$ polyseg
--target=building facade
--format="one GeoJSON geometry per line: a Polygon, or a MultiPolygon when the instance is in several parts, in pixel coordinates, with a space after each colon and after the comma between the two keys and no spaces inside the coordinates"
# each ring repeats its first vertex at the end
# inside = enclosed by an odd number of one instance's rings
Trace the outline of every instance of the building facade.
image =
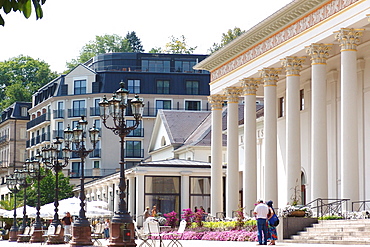
{"type": "Polygon", "coordinates": [[[15,169],[22,169],[25,160],[26,154],[26,142],[27,138],[26,125],[29,120],[29,116],[28,111],[31,107],[31,102],[15,102],[1,113],[0,132],[0,175],[1,179],[0,190],[1,201],[5,198],[6,194],[9,194],[6,184],[6,176],[12,174],[15,169]]]}
{"type": "Polygon", "coordinates": [[[237,183],[242,188],[243,205],[248,213],[258,197],[274,201],[274,205],[281,207],[291,202],[298,187],[300,203],[310,202],[319,198],[348,199],[352,202],[370,199],[370,184],[367,178],[370,174],[369,145],[370,81],[368,76],[370,69],[370,34],[367,29],[369,25],[370,0],[298,0],[290,3],[194,67],[211,72],[211,93],[209,98],[212,108],[212,168],[217,177],[212,177],[211,187],[219,186],[216,181],[220,179],[221,160],[218,156],[222,147],[220,140],[222,133],[220,125],[222,104],[226,100],[229,113],[236,110],[238,102],[243,101],[245,106],[244,114],[243,135],[234,132],[238,122],[233,115],[229,114],[227,133],[228,137],[227,149],[228,165],[240,166],[227,173],[227,191],[229,198],[225,209],[219,199],[222,188],[211,191],[211,213],[225,211],[229,216],[238,202],[237,189],[232,189],[237,183]],[[262,121],[256,121],[254,112],[255,100],[261,96],[264,100],[264,115],[262,121]],[[238,182],[233,180],[241,174],[242,179],[238,182]],[[240,150],[234,147],[241,144],[240,150]]]}
{"type": "MultiPolygon", "coordinates": [[[[125,82],[126,87],[130,92],[129,98],[132,99],[137,94],[144,99],[145,106],[142,120],[139,127],[130,133],[125,140],[125,155],[126,169],[131,167],[148,156],[147,149],[156,114],[159,109],[180,109],[201,111],[208,110],[208,103],[206,98],[209,93],[209,72],[192,70],[192,66],[206,58],[206,55],[134,53],[110,53],[96,56],[88,62],[80,65],[67,74],[57,78],[38,90],[33,96],[32,107],[29,112],[31,119],[27,126],[29,137],[27,144],[28,156],[33,157],[45,146],[49,146],[56,137],[63,137],[63,130],[69,126],[73,129],[82,116],[86,117],[90,127],[94,124],[100,131],[100,140],[96,149],[87,157],[85,165],[85,176],[89,178],[105,176],[113,173],[119,168],[119,139],[108,129],[102,126],[99,113],[99,103],[106,94],[108,100],[118,88],[121,81],[125,82]]],[[[79,178],[81,173],[80,168],[80,159],[73,152],[68,166],[64,169],[64,173],[72,178],[79,178]]],[[[129,105],[126,112],[126,124],[129,126],[135,123],[129,105]]],[[[87,139],[87,149],[90,143],[87,139]]]]}

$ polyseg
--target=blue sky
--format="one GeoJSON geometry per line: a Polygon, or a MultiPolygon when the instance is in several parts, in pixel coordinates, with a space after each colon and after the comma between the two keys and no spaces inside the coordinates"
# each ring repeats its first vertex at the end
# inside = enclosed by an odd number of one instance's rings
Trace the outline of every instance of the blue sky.
{"type": "Polygon", "coordinates": [[[146,52],[155,47],[164,47],[171,35],[178,37],[184,35],[189,46],[197,48],[194,53],[199,54],[206,54],[213,43],[220,43],[222,34],[235,27],[247,30],[290,2],[292,0],[261,0],[257,1],[245,0],[230,0],[226,1],[202,0],[173,1],[169,0],[137,0],[133,1],[115,0],[47,0],[43,8],[45,17],[36,22],[34,14],[27,21],[20,12],[3,15],[5,22],[5,27],[0,27],[0,62],[22,54],[43,60],[51,65],[51,69],[61,73],[65,68],[65,62],[77,57],[82,46],[90,41],[95,39],[95,35],[114,34],[124,36],[130,31],[135,31],[142,43],[146,52]]]}

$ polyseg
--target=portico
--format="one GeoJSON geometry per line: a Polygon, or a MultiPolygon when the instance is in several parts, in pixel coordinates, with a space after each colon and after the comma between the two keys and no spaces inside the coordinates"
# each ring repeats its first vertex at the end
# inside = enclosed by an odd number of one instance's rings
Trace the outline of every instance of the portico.
{"type": "Polygon", "coordinates": [[[211,71],[211,93],[209,100],[212,106],[212,146],[211,215],[224,210],[229,217],[240,199],[235,197],[241,186],[243,191],[243,204],[246,214],[250,212],[256,199],[261,198],[274,201],[275,207],[282,207],[293,200],[298,190],[299,203],[312,201],[318,198],[332,198],[349,199],[353,201],[370,199],[370,183],[364,179],[370,175],[370,161],[365,151],[370,144],[370,107],[370,80],[366,75],[370,70],[370,34],[364,29],[368,24],[368,14],[370,14],[370,0],[309,0],[292,2],[245,33],[219,51],[195,66],[195,68],[211,71]],[[227,143],[226,208],[222,208],[222,204],[219,200],[223,192],[220,183],[222,175],[219,171],[222,158],[220,155],[222,135],[221,120],[221,107],[225,100],[228,110],[227,143]],[[241,144],[241,136],[235,134],[238,119],[232,114],[237,102],[244,105],[244,124],[241,144]],[[263,128],[256,125],[256,98],[263,98],[264,105],[263,128]],[[234,162],[239,162],[239,170],[242,174],[242,181],[236,187],[235,170],[234,162]],[[257,142],[256,136],[262,129],[263,135],[261,142],[257,142]],[[232,94],[237,88],[243,90],[241,94],[232,94]],[[261,158],[257,158],[257,150],[262,150],[261,158]],[[239,149],[235,148],[239,142],[239,149]]]}

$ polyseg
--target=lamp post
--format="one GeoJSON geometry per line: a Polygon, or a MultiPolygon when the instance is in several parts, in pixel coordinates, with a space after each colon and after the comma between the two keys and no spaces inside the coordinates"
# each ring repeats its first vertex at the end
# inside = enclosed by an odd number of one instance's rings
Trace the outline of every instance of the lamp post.
{"type": "Polygon", "coordinates": [[[68,127],[64,131],[64,136],[66,147],[72,152],[77,153],[81,160],[80,190],[80,194],[79,197],[81,202],[80,207],[79,215],[74,223],[72,231],[72,239],[70,243],[71,246],[76,246],[93,245],[91,238],[91,233],[90,224],[86,217],[85,212],[85,202],[84,179],[84,165],[85,159],[89,153],[95,150],[96,144],[99,140],[99,130],[94,126],[88,130],[89,134],[90,141],[92,145],[92,149],[87,149],[85,144],[86,140],[87,127],[88,123],[83,116],[82,116],[75,128],[72,130],[68,127]],[[69,149],[69,146],[72,142],[73,144],[71,149],[69,149]]]}
{"type": "Polygon", "coordinates": [[[31,237],[30,242],[33,243],[43,242],[44,240],[42,236],[42,225],[40,215],[40,182],[45,176],[45,175],[42,170],[42,156],[40,152],[38,152],[36,156],[32,160],[28,160],[28,162],[26,162],[29,175],[37,181],[37,200],[36,211],[37,209],[35,223],[33,224],[34,228],[34,231],[31,237]]]}
{"type": "Polygon", "coordinates": [[[14,195],[14,213],[13,224],[10,230],[9,236],[9,240],[10,242],[15,241],[17,241],[18,229],[16,218],[16,194],[20,191],[19,182],[19,174],[17,168],[15,171],[14,169],[14,174],[7,175],[6,178],[6,183],[8,188],[14,195]]]}
{"type": "MultiPolygon", "coordinates": [[[[27,221],[28,215],[27,217],[26,204],[26,197],[27,199],[26,191],[27,187],[28,187],[33,184],[32,183],[27,181],[28,176],[28,171],[26,165],[24,165],[24,169],[18,171],[19,177],[19,184],[21,188],[22,188],[24,193],[23,194],[23,218],[21,227],[19,227],[19,232],[22,234],[24,231],[26,227],[27,221]]],[[[21,239],[19,236],[18,241],[19,242],[21,242],[22,237],[21,239]]]]}
{"type": "MultiPolygon", "coordinates": [[[[62,142],[58,136],[50,147],[46,147],[42,148],[42,155],[45,165],[49,168],[54,170],[55,174],[55,185],[54,208],[55,206],[54,213],[54,217],[51,225],[53,225],[56,229],[61,223],[59,219],[58,209],[59,203],[59,175],[63,168],[68,165],[69,155],[69,151],[68,147],[61,148],[62,142]],[[59,159],[63,159],[65,161],[60,163],[59,159]],[[63,154],[61,158],[61,154],[60,156],[61,151],[63,154]]],[[[59,244],[64,243],[64,231],[62,230],[59,235],[52,239],[52,242],[48,242],[48,244],[59,244]]]]}
{"type": "Polygon", "coordinates": [[[131,101],[132,112],[136,123],[132,126],[126,126],[125,113],[127,107],[127,103],[129,91],[124,88],[125,84],[121,81],[119,89],[113,94],[112,98],[108,100],[104,95],[103,99],[99,102],[100,110],[100,116],[105,127],[113,131],[113,133],[120,137],[120,167],[119,198],[118,211],[115,212],[111,222],[111,235],[108,246],[136,246],[134,239],[134,227],[132,218],[127,210],[127,204],[125,200],[125,191],[126,189],[124,159],[124,139],[130,132],[139,126],[143,111],[144,104],[142,99],[137,96],[131,101]],[[113,123],[113,127],[107,125],[107,121],[111,116],[113,123]]]}

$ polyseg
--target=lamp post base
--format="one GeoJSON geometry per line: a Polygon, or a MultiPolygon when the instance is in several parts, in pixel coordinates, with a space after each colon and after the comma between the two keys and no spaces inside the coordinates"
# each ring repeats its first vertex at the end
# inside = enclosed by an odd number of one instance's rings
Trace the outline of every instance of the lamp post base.
{"type": "Polygon", "coordinates": [[[16,242],[18,239],[18,228],[15,228],[12,226],[9,232],[9,242],[16,242]]]}
{"type": "Polygon", "coordinates": [[[47,242],[45,242],[49,245],[50,244],[63,244],[65,243],[64,238],[64,229],[60,222],[61,221],[57,221],[53,220],[53,222],[51,224],[52,226],[53,224],[56,230],[60,225],[61,228],[59,232],[60,233],[52,236],[49,236],[47,242]]]}
{"type": "Polygon", "coordinates": [[[86,219],[79,219],[81,218],[77,219],[72,228],[72,239],[70,242],[70,246],[89,246],[93,245],[93,243],[91,237],[91,229],[89,221],[86,219]]]}
{"type": "Polygon", "coordinates": [[[42,237],[43,233],[42,226],[41,224],[36,224],[38,225],[34,225],[34,231],[31,237],[30,242],[33,243],[40,243],[44,242],[43,235],[42,237]]]}
{"type": "Polygon", "coordinates": [[[132,218],[128,213],[124,213],[116,212],[115,216],[112,219],[110,229],[110,237],[111,235],[109,242],[107,246],[116,246],[114,247],[120,246],[124,247],[131,246],[136,246],[135,239],[134,241],[135,233],[134,225],[132,219],[132,218]]]}

